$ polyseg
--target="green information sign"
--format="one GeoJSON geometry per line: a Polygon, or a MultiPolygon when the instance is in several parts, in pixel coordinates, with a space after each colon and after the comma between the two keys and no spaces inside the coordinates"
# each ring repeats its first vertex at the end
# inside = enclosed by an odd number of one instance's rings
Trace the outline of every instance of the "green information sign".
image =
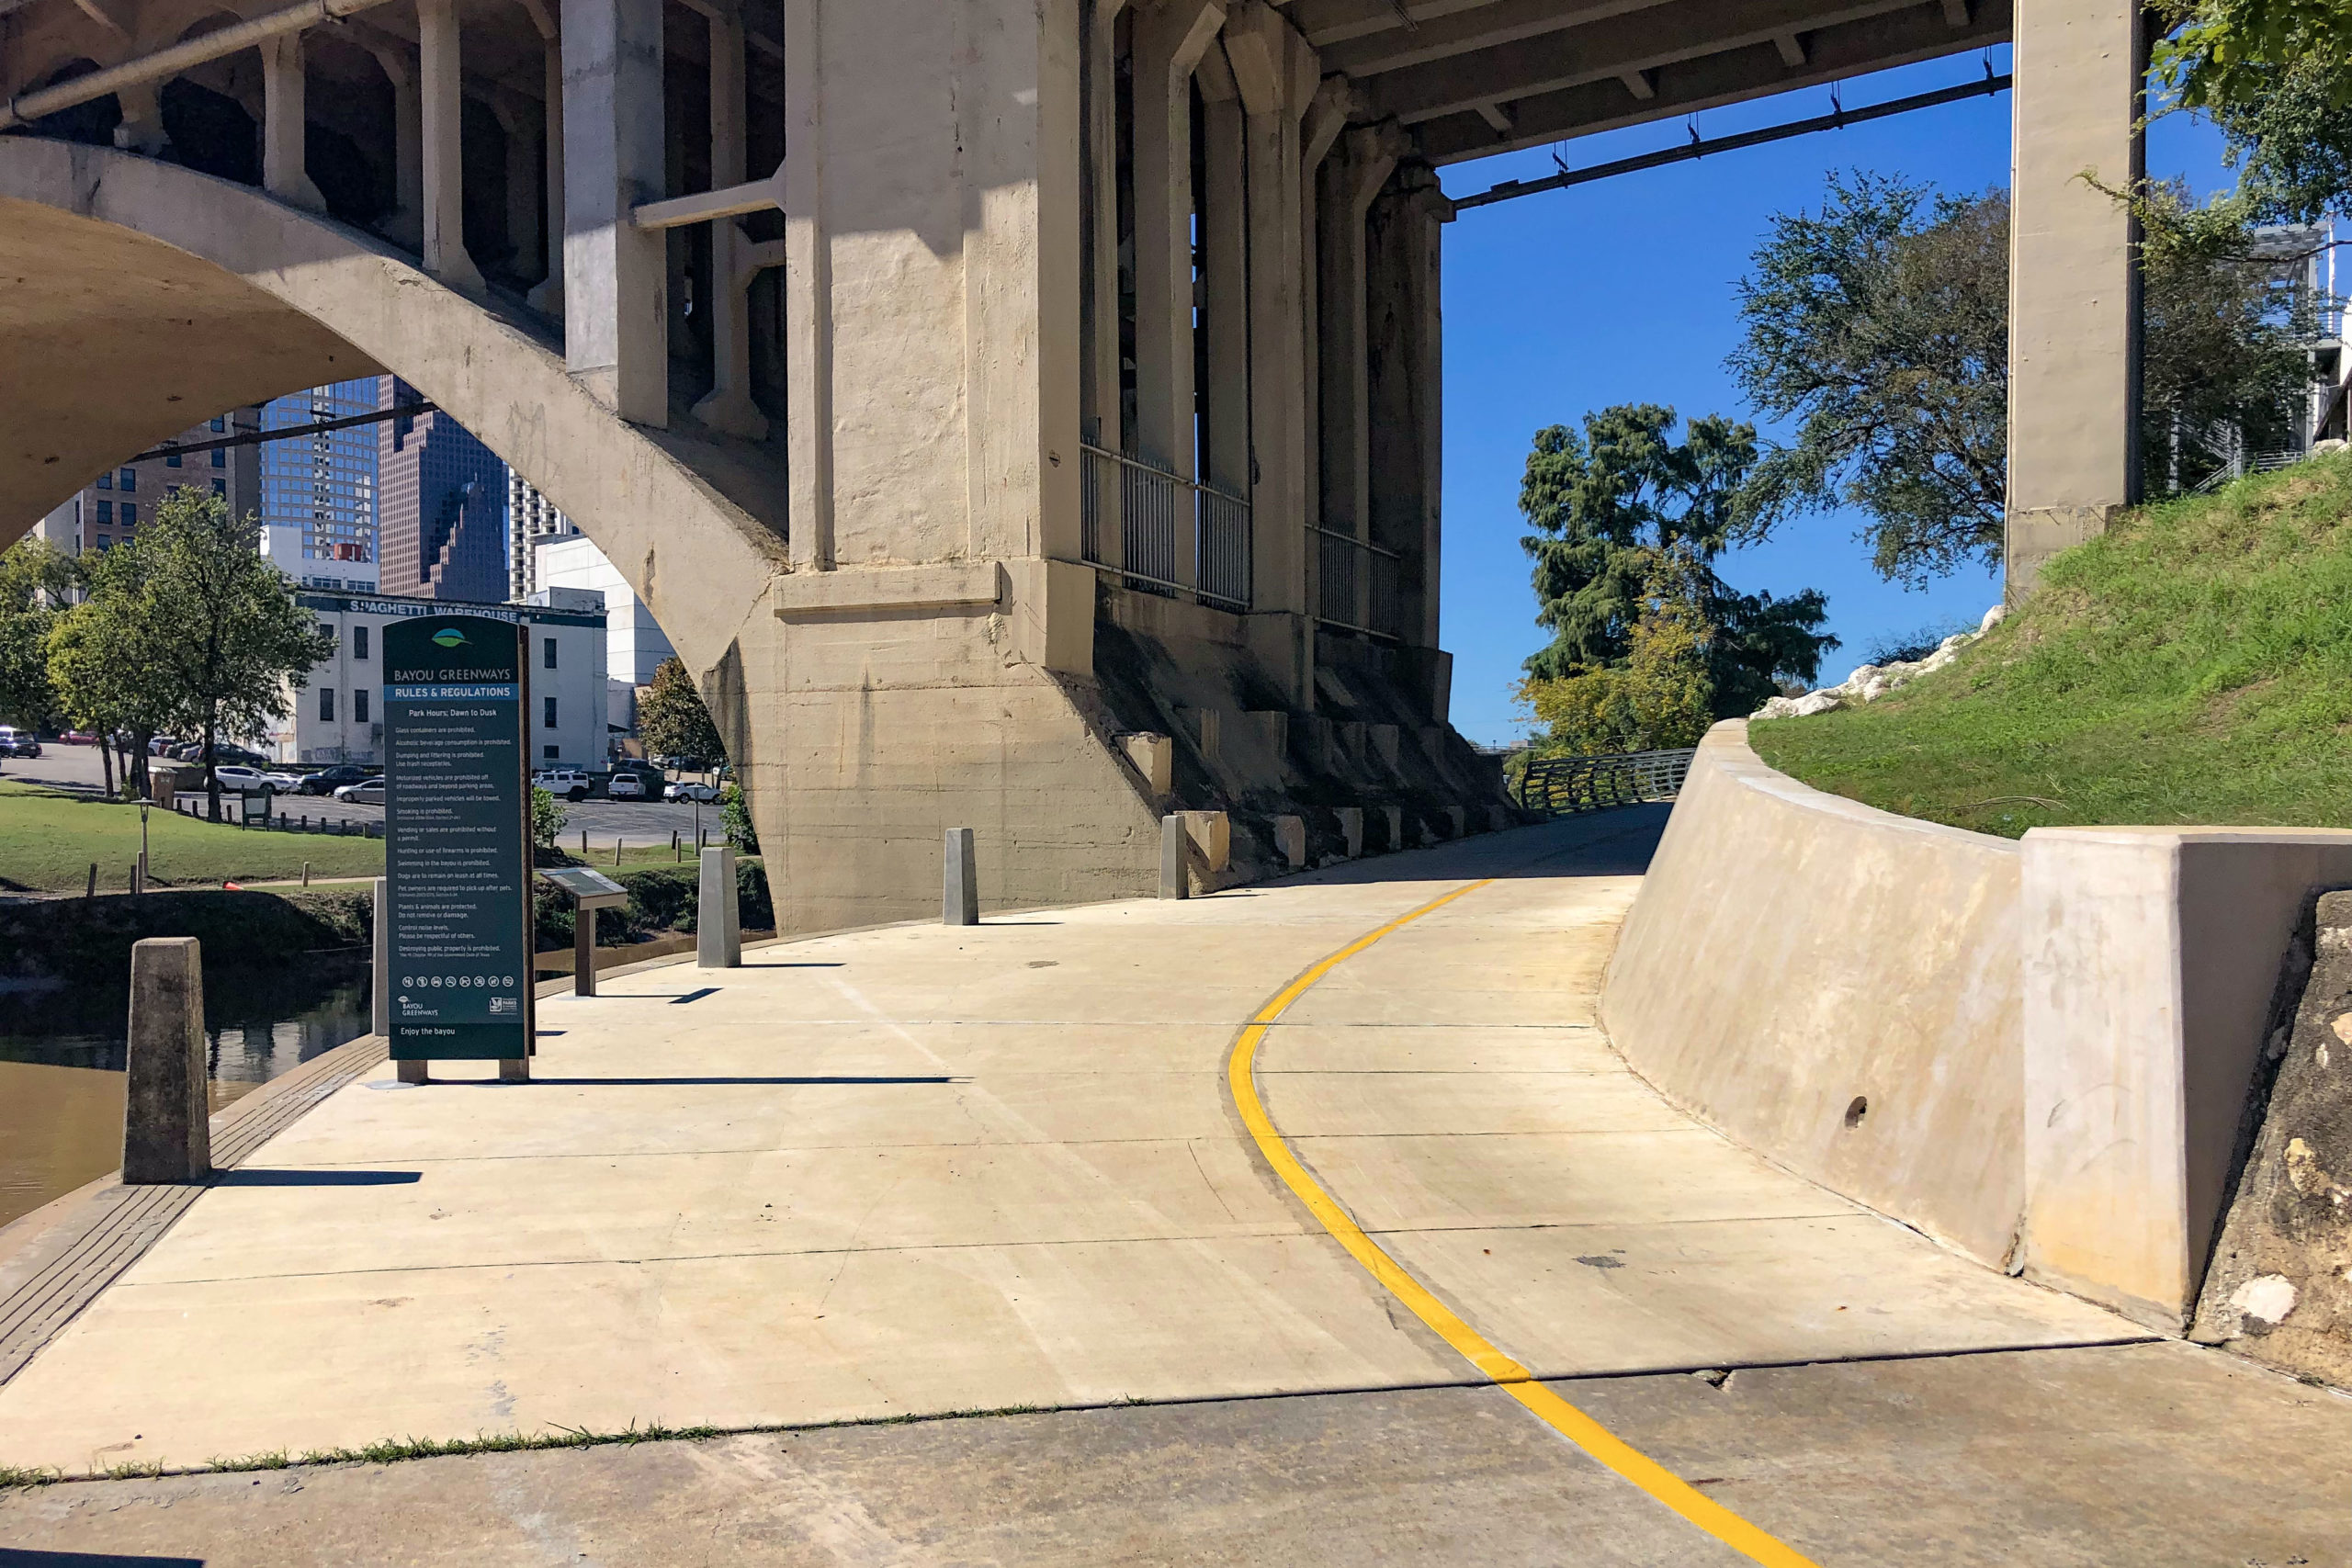
{"type": "Polygon", "coordinates": [[[391,1033],[393,1060],[523,1059],[531,1054],[534,1024],[526,634],[518,624],[480,616],[425,615],[384,627],[382,637],[391,1033]]]}

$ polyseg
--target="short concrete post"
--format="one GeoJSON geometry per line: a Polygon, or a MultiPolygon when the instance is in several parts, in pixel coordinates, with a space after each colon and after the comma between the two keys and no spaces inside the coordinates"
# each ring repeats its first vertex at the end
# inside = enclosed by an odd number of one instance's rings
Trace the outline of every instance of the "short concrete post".
{"type": "Polygon", "coordinates": [[[1276,847],[1289,869],[1295,871],[1306,869],[1307,854],[1307,840],[1304,818],[1295,815],[1283,815],[1273,818],[1273,835],[1276,847]]]}
{"type": "Polygon", "coordinates": [[[951,926],[967,926],[980,923],[976,868],[975,832],[969,828],[948,829],[944,836],[943,886],[943,923],[951,926]]]}
{"type": "Polygon", "coordinates": [[[200,944],[195,937],[140,940],[132,948],[128,1051],[128,1079],[122,1179],[127,1184],[188,1183],[203,1181],[210,1172],[200,944]]]}
{"type": "Polygon", "coordinates": [[[1171,814],[1162,818],[1161,850],[1159,897],[1163,899],[1184,899],[1190,897],[1190,837],[1182,814],[1171,814]]]}
{"type": "Polygon", "coordinates": [[[697,915],[697,965],[704,968],[729,968],[741,966],[741,932],[735,851],[731,845],[709,846],[701,850],[697,915]]]}

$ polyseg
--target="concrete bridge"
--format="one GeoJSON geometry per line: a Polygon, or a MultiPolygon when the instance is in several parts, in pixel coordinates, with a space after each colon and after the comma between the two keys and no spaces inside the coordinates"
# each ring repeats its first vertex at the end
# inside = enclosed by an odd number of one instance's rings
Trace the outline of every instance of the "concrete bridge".
{"type": "Polygon", "coordinates": [[[375,369],[392,370],[476,433],[591,535],[659,617],[719,715],[796,925],[827,928],[915,912],[932,894],[942,826],[981,829],[985,897],[995,907],[1129,895],[1151,886],[1163,810],[1230,810],[1238,876],[1279,868],[1275,819],[1298,817],[1310,860],[1340,854],[1357,806],[1408,843],[1480,823],[1497,785],[1447,722],[1450,670],[1438,628],[1442,165],[2010,39],[2018,43],[2011,582],[2129,499],[2135,291],[2125,219],[2075,175],[2132,175],[2142,19],[2115,0],[0,0],[0,544],[96,473],[218,409],[375,369]]]}

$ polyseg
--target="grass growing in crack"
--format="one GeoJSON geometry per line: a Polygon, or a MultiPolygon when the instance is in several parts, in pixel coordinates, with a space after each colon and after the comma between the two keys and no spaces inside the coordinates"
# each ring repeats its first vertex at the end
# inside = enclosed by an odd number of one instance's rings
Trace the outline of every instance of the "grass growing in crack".
{"type": "MultiPolygon", "coordinates": [[[[706,1425],[673,1427],[656,1422],[602,1432],[557,1425],[543,1433],[481,1433],[464,1438],[401,1438],[382,1439],[357,1447],[305,1450],[297,1457],[285,1449],[231,1458],[215,1458],[197,1466],[167,1466],[159,1461],[126,1462],[107,1469],[104,1480],[146,1479],[204,1473],[235,1473],[303,1467],[394,1462],[440,1457],[622,1446],[667,1441],[696,1441],[726,1437],[811,1432],[866,1427],[884,1427],[1045,1413],[1061,1407],[1023,1404],[799,1423],[723,1427],[706,1425]]],[[[0,1466],[0,1489],[52,1484],[64,1479],[56,1469],[0,1466]]],[[[1115,1403],[1127,1405],[1148,1404],[1147,1400],[1129,1395],[1115,1403]]]]}
{"type": "Polygon", "coordinates": [[[2352,456],[2338,454],[2126,513],[2105,534],[2051,560],[2032,598],[1951,667],[1860,708],[1751,725],[1750,741],[1765,762],[1817,788],[1902,814],[2013,839],[2034,826],[2070,824],[2352,826],[2352,456]]]}

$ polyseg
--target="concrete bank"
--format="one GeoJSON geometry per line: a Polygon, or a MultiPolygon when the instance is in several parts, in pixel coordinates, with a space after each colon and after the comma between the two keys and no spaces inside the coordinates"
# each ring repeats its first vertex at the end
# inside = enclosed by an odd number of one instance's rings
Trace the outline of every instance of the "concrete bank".
{"type": "Polygon", "coordinates": [[[1895,816],[1815,791],[1766,767],[1747,746],[1745,721],[1726,721],[1706,738],[1611,962],[1600,1002],[1603,1023],[1634,1066],[1679,1103],[1789,1168],[1929,1233],[1985,1263],[2010,1266],[2171,1331],[2188,1321],[2226,1198],[2248,1088],[2277,1010],[2281,967],[2294,926],[2317,888],[2352,883],[2352,832],[2321,829],[2036,829],[2017,843],[1895,816]]]}

